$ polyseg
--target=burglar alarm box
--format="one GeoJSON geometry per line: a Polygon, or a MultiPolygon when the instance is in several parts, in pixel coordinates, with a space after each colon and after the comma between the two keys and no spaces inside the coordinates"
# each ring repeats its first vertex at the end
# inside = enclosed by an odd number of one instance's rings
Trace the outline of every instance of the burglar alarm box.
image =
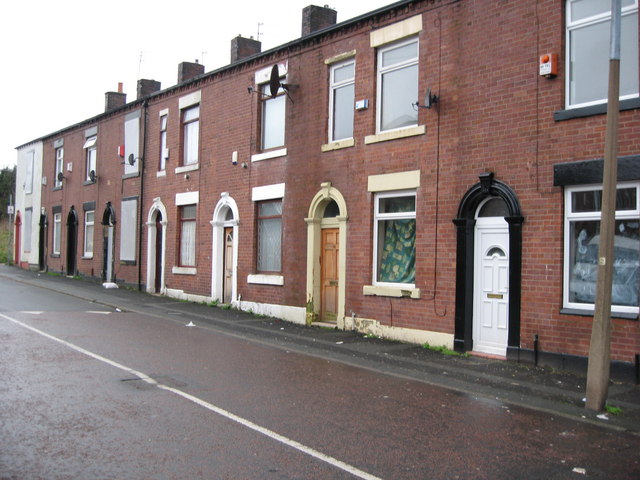
{"type": "Polygon", "coordinates": [[[558,55],[553,53],[547,53],[540,56],[539,65],[539,74],[548,78],[557,76],[558,70],[558,55]]]}

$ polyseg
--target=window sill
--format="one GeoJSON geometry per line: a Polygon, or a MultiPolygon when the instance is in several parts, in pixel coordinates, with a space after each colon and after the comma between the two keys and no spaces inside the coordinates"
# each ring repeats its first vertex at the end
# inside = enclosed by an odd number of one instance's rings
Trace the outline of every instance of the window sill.
{"type": "Polygon", "coordinates": [[[177,167],[175,169],[175,174],[179,174],[194,171],[199,169],[199,163],[188,165],[177,167]]]}
{"type": "Polygon", "coordinates": [[[61,254],[59,253],[52,253],[51,256],[51,258],[60,258],[61,256],[61,254]]]}
{"type": "Polygon", "coordinates": [[[179,267],[175,266],[171,269],[173,274],[182,275],[196,275],[197,273],[197,268],[195,267],[179,267]]]}
{"type": "Polygon", "coordinates": [[[156,172],[156,177],[160,178],[161,177],[166,177],[167,173],[166,174],[166,170],[164,170],[156,172]]]}
{"type": "Polygon", "coordinates": [[[80,258],[83,260],[91,260],[93,259],[93,255],[85,255],[80,258]]]}
{"type": "Polygon", "coordinates": [[[122,177],[123,180],[126,179],[139,177],[140,176],[140,172],[131,172],[133,173],[124,174],[122,177]]]}
{"type": "MultiPolygon", "coordinates": [[[[560,314],[565,315],[569,315],[590,317],[594,317],[594,310],[570,308],[563,308],[560,310],[560,314]]],[[[621,312],[617,312],[611,311],[611,317],[614,318],[624,319],[631,320],[638,320],[639,318],[638,313],[621,312]]]]}
{"type": "Polygon", "coordinates": [[[281,275],[256,274],[249,274],[247,277],[247,283],[252,284],[274,285],[279,286],[284,286],[284,277],[281,275]]]}
{"type": "Polygon", "coordinates": [[[54,186],[52,189],[52,191],[57,191],[62,190],[63,187],[61,185],[59,186],[54,186]]]}
{"type": "Polygon", "coordinates": [[[321,146],[321,152],[327,152],[355,146],[355,140],[352,138],[346,139],[328,143],[321,146]]]}
{"type": "MultiPolygon", "coordinates": [[[[554,112],[554,121],[561,121],[592,116],[597,115],[606,114],[607,110],[607,102],[605,102],[600,104],[577,108],[561,110],[554,112]]],[[[640,108],[640,98],[632,98],[630,99],[621,100],[619,104],[619,110],[622,111],[640,108]]]]}
{"type": "Polygon", "coordinates": [[[282,149],[273,150],[258,154],[251,155],[251,162],[255,162],[269,159],[282,157],[287,155],[287,148],[280,148],[282,149]]]}
{"type": "Polygon", "coordinates": [[[366,144],[372,144],[387,141],[421,135],[424,135],[426,132],[426,128],[423,124],[419,126],[413,127],[390,131],[368,136],[365,137],[364,142],[366,144]]]}
{"type": "Polygon", "coordinates": [[[363,295],[368,296],[379,296],[401,298],[407,298],[420,299],[420,289],[412,287],[404,288],[398,287],[376,286],[363,286],[363,295]]]}
{"type": "Polygon", "coordinates": [[[98,182],[96,181],[86,180],[83,182],[83,186],[87,186],[94,185],[98,182]]]}
{"type": "Polygon", "coordinates": [[[136,265],[136,261],[134,260],[120,260],[120,265],[132,266],[136,265]]]}

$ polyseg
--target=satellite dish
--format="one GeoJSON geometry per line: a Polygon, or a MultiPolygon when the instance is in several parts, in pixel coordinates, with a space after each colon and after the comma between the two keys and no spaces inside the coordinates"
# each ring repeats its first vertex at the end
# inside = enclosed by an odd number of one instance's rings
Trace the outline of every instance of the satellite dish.
{"type": "Polygon", "coordinates": [[[136,160],[132,152],[128,157],[128,162],[130,166],[132,166],[134,165],[136,160]]]}
{"type": "Polygon", "coordinates": [[[64,176],[62,172],[59,172],[57,175],[57,180],[61,183],[64,178],[64,176]]]}
{"type": "Polygon", "coordinates": [[[92,183],[95,183],[97,176],[96,178],[96,174],[95,170],[91,170],[89,173],[89,178],[92,183]]]}
{"type": "Polygon", "coordinates": [[[427,90],[424,101],[424,107],[429,109],[434,105],[432,104],[438,103],[439,97],[434,94],[431,93],[431,89],[430,86],[427,90]]]}
{"type": "Polygon", "coordinates": [[[271,72],[269,85],[270,91],[271,96],[273,97],[277,96],[279,90],[282,85],[280,81],[279,67],[276,63],[272,68],[271,72]]]}

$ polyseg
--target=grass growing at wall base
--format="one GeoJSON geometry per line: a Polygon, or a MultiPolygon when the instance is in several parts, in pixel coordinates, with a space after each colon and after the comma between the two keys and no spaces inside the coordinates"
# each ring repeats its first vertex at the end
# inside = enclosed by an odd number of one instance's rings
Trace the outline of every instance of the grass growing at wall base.
{"type": "Polygon", "coordinates": [[[8,263],[9,259],[11,234],[11,228],[9,222],[2,222],[0,225],[0,263],[8,263]]]}

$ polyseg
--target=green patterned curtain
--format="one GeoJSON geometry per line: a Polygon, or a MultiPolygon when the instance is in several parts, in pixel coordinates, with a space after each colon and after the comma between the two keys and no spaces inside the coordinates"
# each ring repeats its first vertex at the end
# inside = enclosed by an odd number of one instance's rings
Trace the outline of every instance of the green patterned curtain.
{"type": "Polygon", "coordinates": [[[404,219],[402,220],[388,220],[383,222],[385,227],[384,242],[379,271],[378,276],[378,281],[382,282],[397,283],[415,283],[415,241],[416,219],[404,219]]]}

